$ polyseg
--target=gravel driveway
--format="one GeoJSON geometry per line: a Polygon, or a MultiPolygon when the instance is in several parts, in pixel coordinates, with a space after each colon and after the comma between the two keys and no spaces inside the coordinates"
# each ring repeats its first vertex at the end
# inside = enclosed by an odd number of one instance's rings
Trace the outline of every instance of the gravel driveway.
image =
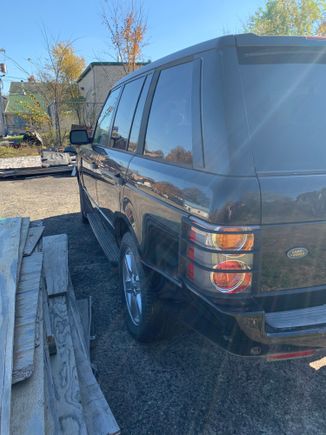
{"type": "Polygon", "coordinates": [[[149,345],[143,345],[136,342],[129,336],[123,324],[122,307],[118,289],[117,270],[111,267],[88,226],[81,223],[79,212],[79,202],[76,178],[66,177],[41,177],[22,180],[0,181],[0,217],[19,215],[44,220],[47,235],[67,232],[69,239],[69,257],[72,280],[78,297],[93,295],[93,319],[97,338],[92,357],[98,369],[100,383],[123,434],[310,434],[326,434],[326,403],[324,393],[326,389],[326,366],[317,371],[310,367],[308,361],[300,361],[269,363],[262,361],[250,361],[229,355],[199,335],[185,328],[180,328],[171,340],[149,345]]]}

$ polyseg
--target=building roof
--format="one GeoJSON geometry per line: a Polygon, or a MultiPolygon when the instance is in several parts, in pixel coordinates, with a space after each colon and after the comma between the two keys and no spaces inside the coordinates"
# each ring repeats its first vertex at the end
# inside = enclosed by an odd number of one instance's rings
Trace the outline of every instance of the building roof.
{"type": "Polygon", "coordinates": [[[42,108],[46,111],[46,103],[44,99],[40,93],[40,86],[42,86],[42,83],[21,82],[11,82],[9,91],[8,100],[5,110],[6,113],[11,113],[15,114],[22,113],[29,113],[29,107],[35,105],[35,100],[39,103],[42,108]]]}
{"type": "Polygon", "coordinates": [[[27,93],[32,93],[32,94],[36,93],[40,93],[40,91],[46,87],[46,84],[38,82],[27,82],[22,81],[18,82],[12,82],[10,83],[9,94],[19,94],[23,95],[27,93]]]}
{"type": "MultiPolygon", "coordinates": [[[[119,67],[123,67],[125,64],[122,62],[91,62],[81,74],[79,78],[77,79],[77,83],[83,79],[89,72],[94,66],[114,67],[119,66],[119,67]]],[[[145,65],[149,62],[139,62],[135,64],[140,67],[145,65]]]]}

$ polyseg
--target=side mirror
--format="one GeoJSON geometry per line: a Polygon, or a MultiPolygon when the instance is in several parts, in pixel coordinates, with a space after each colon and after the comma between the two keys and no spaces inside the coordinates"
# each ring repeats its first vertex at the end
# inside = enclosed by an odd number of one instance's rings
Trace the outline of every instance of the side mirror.
{"type": "Polygon", "coordinates": [[[88,144],[90,141],[88,134],[86,129],[76,129],[70,131],[70,143],[73,145],[79,145],[88,144]]]}

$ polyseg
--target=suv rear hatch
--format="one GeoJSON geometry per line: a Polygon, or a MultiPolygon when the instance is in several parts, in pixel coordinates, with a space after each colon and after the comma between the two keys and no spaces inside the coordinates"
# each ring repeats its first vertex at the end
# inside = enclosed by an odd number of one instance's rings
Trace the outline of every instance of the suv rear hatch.
{"type": "MultiPolygon", "coordinates": [[[[286,38],[287,44],[277,44],[277,38],[268,38],[268,45],[256,44],[238,46],[238,59],[249,133],[249,140],[253,156],[255,168],[261,191],[261,243],[258,291],[266,295],[278,291],[282,293],[302,293],[291,308],[309,307],[315,304],[326,303],[326,41],[316,41],[303,38],[286,38]],[[323,299],[314,300],[310,295],[312,290],[325,289],[323,299]]],[[[270,311],[279,309],[276,305],[270,311]]]]}

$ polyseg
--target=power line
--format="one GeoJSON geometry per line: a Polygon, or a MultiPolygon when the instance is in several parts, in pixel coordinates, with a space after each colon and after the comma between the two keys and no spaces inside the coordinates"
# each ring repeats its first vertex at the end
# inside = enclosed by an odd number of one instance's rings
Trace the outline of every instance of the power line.
{"type": "Polygon", "coordinates": [[[25,77],[21,77],[9,76],[7,75],[3,78],[4,80],[11,79],[7,81],[11,81],[12,79],[17,80],[24,80],[27,78],[25,77]]]}
{"type": "Polygon", "coordinates": [[[3,54],[4,58],[9,60],[10,61],[21,71],[28,76],[31,74],[26,70],[15,60],[11,57],[7,55],[6,50],[3,48],[0,49],[0,50],[3,54]]]}

